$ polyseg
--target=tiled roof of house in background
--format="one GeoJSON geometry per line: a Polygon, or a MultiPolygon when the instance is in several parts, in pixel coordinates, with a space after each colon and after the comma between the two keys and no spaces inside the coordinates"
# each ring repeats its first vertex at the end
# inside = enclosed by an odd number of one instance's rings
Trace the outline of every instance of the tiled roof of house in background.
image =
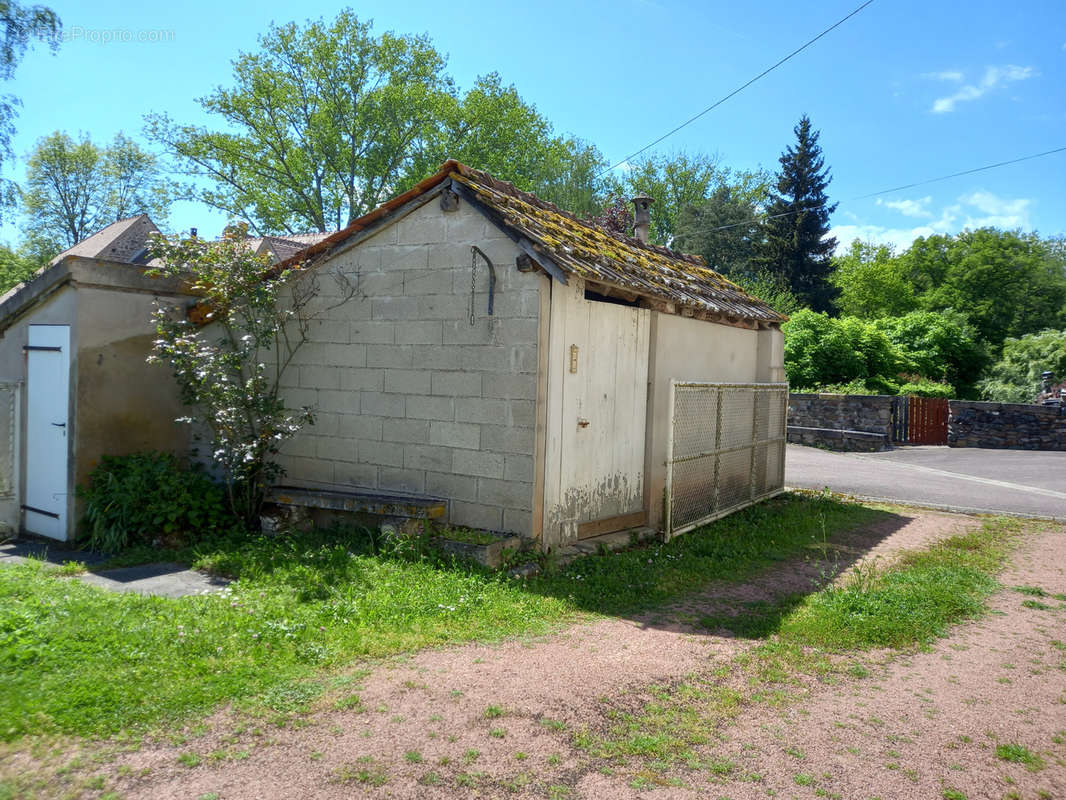
{"type": "Polygon", "coordinates": [[[141,214],[114,222],[51,259],[48,265],[54,265],[67,256],[78,256],[127,263],[142,263],[148,243],[148,234],[159,231],[147,214],[141,214]]]}
{"type": "Polygon", "coordinates": [[[336,232],[309,232],[305,233],[287,234],[277,236],[249,237],[248,244],[258,254],[269,253],[273,255],[275,263],[286,261],[308,247],[317,243],[330,236],[336,232]]]}
{"type": "Polygon", "coordinates": [[[450,159],[431,177],[290,259],[292,263],[329,252],[332,248],[360,232],[381,224],[394,212],[421,196],[450,186],[475,204],[513,238],[530,246],[537,256],[551,261],[562,271],[610,287],[657,301],[662,307],[684,314],[699,315],[732,323],[778,324],[787,318],[707,266],[703,259],[607,231],[484,172],[450,159]]]}

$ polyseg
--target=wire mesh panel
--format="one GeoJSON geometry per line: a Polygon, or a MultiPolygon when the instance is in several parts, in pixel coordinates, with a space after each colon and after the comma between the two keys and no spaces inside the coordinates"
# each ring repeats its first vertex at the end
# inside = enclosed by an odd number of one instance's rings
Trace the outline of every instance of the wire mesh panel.
{"type": "Polygon", "coordinates": [[[783,488],[788,390],[787,384],[732,384],[673,382],[671,386],[671,417],[667,457],[665,533],[667,537],[693,528],[780,492],[783,488]]]}
{"type": "Polygon", "coordinates": [[[0,386],[0,498],[11,497],[16,493],[15,473],[18,453],[17,437],[19,428],[17,415],[19,408],[19,384],[3,382],[0,386]]]}

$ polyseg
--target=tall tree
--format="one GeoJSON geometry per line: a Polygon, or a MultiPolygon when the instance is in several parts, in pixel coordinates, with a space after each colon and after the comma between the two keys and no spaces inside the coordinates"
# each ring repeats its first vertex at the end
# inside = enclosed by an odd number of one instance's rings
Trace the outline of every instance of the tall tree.
{"type": "Polygon", "coordinates": [[[869,319],[905,314],[918,308],[916,289],[903,259],[897,257],[890,246],[873,244],[855,239],[845,254],[833,257],[833,271],[830,280],[841,291],[835,303],[843,314],[869,319]]]}
{"type": "MultiPolygon", "coordinates": [[[[58,48],[61,21],[54,11],[44,6],[24,6],[10,0],[0,0],[0,80],[8,80],[13,77],[15,70],[29,46],[34,40],[48,43],[53,52],[58,48]]],[[[10,141],[15,132],[14,123],[20,103],[19,99],[10,94],[0,95],[0,168],[4,161],[12,158],[10,141]]],[[[17,186],[10,180],[0,178],[0,221],[4,212],[13,206],[17,193],[17,186]]]]}
{"type": "Polygon", "coordinates": [[[720,185],[702,202],[685,206],[679,214],[673,246],[677,249],[702,255],[710,268],[731,276],[750,275],[757,271],[753,263],[760,239],[761,227],[760,205],[765,196],[766,185],[764,180],[759,180],[756,173],[739,173],[740,182],[720,185]]]}
{"type": "Polygon", "coordinates": [[[650,239],[652,243],[668,246],[672,245],[680,212],[687,206],[701,203],[722,181],[724,170],[719,165],[719,157],[701,153],[689,154],[681,152],[669,156],[652,155],[634,163],[620,178],[614,178],[608,194],[629,198],[641,193],[652,197],[650,239]]]}
{"type": "Polygon", "coordinates": [[[165,113],[146,117],[148,135],[165,146],[195,180],[186,186],[188,195],[238,218],[249,220],[261,232],[325,231],[342,227],[389,197],[403,177],[416,143],[426,138],[440,113],[442,98],[451,91],[451,81],[444,73],[445,60],[425,37],[372,34],[370,23],[362,22],[347,8],[333,20],[271,26],[259,40],[258,51],[239,54],[233,65],[233,85],[198,100],[203,109],[222,123],[222,130],[174,123],[165,113]]]}
{"type": "Polygon", "coordinates": [[[473,87],[460,97],[444,95],[439,104],[438,117],[424,139],[416,144],[406,176],[398,188],[403,189],[433,172],[448,157],[482,170],[575,213],[588,213],[598,209],[604,183],[595,177],[606,163],[596,147],[575,138],[555,134],[552,124],[532,105],[523,100],[513,85],[505,85],[497,72],[477,78],[473,87]]]}
{"type": "Polygon", "coordinates": [[[25,217],[24,231],[32,249],[42,255],[66,249],[110,223],[140,213],[148,213],[157,224],[164,224],[171,196],[169,184],[163,177],[154,155],[119,133],[109,145],[99,146],[86,137],[77,142],[66,133],[56,132],[39,140],[28,161],[26,183],[22,195],[25,217]]]}
{"type": "Polygon", "coordinates": [[[186,195],[248,222],[262,233],[338,229],[431,173],[447,158],[456,158],[576,210],[595,203],[594,177],[603,162],[597,150],[580,141],[555,135],[549,122],[494,73],[482,77],[461,97],[446,71],[446,61],[426,36],[377,35],[348,8],[332,19],[270,27],[255,52],[241,53],[234,63],[232,85],[197,101],[220,123],[219,128],[178,124],[162,113],[146,117],[148,134],[167,148],[192,179],[186,186],[186,195]]]}
{"type": "Polygon", "coordinates": [[[919,303],[921,308],[932,311],[954,309],[966,314],[983,339],[997,351],[1007,337],[1020,337],[1049,328],[1061,329],[1066,323],[1066,258],[1054,241],[1046,242],[1035,234],[985,228],[950,236],[933,236],[918,240],[900,257],[912,281],[920,288],[919,303]]]}
{"type": "Polygon", "coordinates": [[[831,256],[836,246],[836,239],[829,236],[829,217],[837,205],[829,204],[826,189],[831,180],[818,142],[819,132],[814,130],[805,114],[794,129],[796,144],[787,148],[779,160],[780,166],[775,191],[766,210],[765,236],[759,261],[770,271],[781,276],[798,298],[815,310],[826,311],[831,309],[837,290],[828,280],[832,269],[831,256]]]}

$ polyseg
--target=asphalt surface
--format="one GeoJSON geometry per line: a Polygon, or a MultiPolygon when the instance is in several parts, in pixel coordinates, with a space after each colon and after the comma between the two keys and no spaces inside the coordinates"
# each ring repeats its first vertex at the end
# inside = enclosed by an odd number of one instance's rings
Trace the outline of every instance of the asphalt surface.
{"type": "Polygon", "coordinates": [[[168,597],[177,597],[214,592],[224,588],[230,581],[192,570],[181,564],[166,562],[94,571],[93,566],[107,561],[107,556],[84,551],[66,549],[62,542],[53,544],[35,539],[25,539],[0,545],[0,565],[20,563],[32,558],[59,565],[72,561],[85,564],[89,571],[74,578],[107,590],[168,597]]]}
{"type": "Polygon", "coordinates": [[[1053,452],[910,446],[879,453],[839,453],[797,445],[787,445],[785,486],[819,490],[827,487],[832,491],[868,498],[969,512],[983,512],[1066,519],[1066,452],[1053,452]]]}

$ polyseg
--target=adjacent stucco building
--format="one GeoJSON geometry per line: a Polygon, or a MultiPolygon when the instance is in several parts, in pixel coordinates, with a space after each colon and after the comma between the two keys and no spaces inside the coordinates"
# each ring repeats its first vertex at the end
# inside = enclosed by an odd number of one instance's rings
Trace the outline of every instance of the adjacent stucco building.
{"type": "Polygon", "coordinates": [[[73,538],[78,518],[75,487],[84,483],[102,455],[160,449],[181,452],[188,448],[185,429],[172,421],[180,414],[181,403],[167,368],[146,363],[153,336],[151,317],[155,298],[181,305],[187,301],[176,282],[146,277],[148,234],[157,230],[147,216],[142,215],[115,223],[53,259],[50,265],[0,298],[0,412],[6,437],[0,437],[0,525],[61,540],[73,538]]]}

